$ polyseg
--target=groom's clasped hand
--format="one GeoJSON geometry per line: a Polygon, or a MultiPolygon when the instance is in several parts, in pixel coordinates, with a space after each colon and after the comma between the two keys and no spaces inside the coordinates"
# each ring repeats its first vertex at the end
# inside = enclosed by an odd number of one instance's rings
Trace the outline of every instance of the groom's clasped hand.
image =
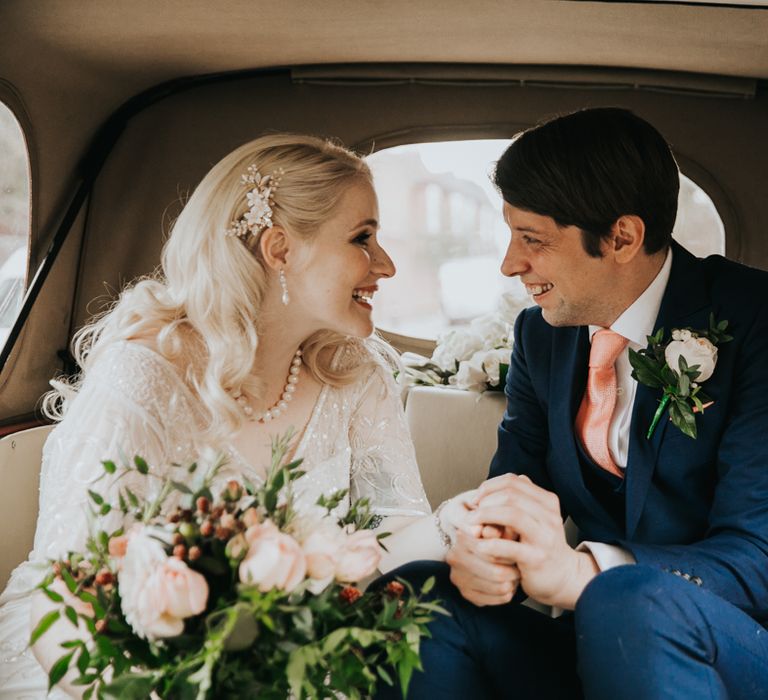
{"type": "Polygon", "coordinates": [[[467,516],[457,534],[455,546],[446,558],[451,568],[451,579],[466,599],[477,605],[497,605],[510,602],[520,584],[527,595],[544,604],[572,608],[587,582],[599,572],[590,553],[575,551],[567,542],[558,496],[536,485],[526,475],[506,474],[485,481],[467,500],[467,516]]]}

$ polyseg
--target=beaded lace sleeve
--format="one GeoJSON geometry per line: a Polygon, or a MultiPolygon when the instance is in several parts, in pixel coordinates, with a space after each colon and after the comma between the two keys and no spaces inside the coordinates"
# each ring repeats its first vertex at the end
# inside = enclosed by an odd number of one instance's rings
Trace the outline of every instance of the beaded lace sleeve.
{"type": "Polygon", "coordinates": [[[365,382],[351,417],[349,431],[351,451],[351,499],[369,497],[374,513],[383,516],[418,516],[428,514],[431,510],[422,485],[412,442],[397,387],[387,369],[379,366],[365,382]]]}
{"type": "MultiPolygon", "coordinates": [[[[52,432],[44,448],[40,487],[40,509],[34,547],[34,559],[56,558],[69,550],[82,548],[88,533],[88,488],[113,497],[116,487],[107,480],[101,462],[105,459],[118,460],[139,454],[151,465],[158,478],[173,461],[183,462],[193,455],[196,413],[191,397],[172,365],[150,350],[134,343],[120,342],[106,348],[90,367],[80,391],[70,402],[63,420],[52,432]]],[[[150,495],[161,479],[134,479],[130,477],[119,480],[120,487],[129,486],[137,495],[150,495]]]]}

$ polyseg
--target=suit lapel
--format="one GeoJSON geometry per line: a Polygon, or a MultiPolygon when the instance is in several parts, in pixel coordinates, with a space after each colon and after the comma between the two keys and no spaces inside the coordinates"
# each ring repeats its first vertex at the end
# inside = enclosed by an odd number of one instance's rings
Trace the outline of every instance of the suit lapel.
{"type": "MultiPolygon", "coordinates": [[[[635,532],[642,513],[664,435],[669,426],[668,414],[663,415],[650,440],[645,437],[662,395],[662,391],[638,384],[631,421],[628,460],[626,474],[626,536],[629,540],[635,532]]],[[[674,241],[672,245],[673,256],[671,273],[654,328],[654,333],[663,327],[665,340],[669,339],[671,329],[694,325],[700,327],[700,320],[693,324],[692,317],[705,311],[706,318],[710,301],[700,261],[674,241]]]]}

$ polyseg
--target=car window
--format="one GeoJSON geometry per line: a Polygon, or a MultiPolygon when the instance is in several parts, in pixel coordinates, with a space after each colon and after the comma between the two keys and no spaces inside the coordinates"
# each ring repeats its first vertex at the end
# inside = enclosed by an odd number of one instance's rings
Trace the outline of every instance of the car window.
{"type": "MultiPolygon", "coordinates": [[[[380,241],[397,265],[397,276],[381,283],[374,309],[374,321],[379,329],[415,338],[435,339],[440,333],[468,324],[473,318],[493,310],[501,294],[512,293],[526,306],[527,296],[519,280],[502,277],[499,269],[508,241],[509,232],[501,215],[502,200],[489,179],[494,165],[510,141],[489,139],[410,144],[381,150],[368,157],[379,199],[381,226],[380,241]]],[[[674,237],[695,254],[701,256],[725,252],[725,229],[712,199],[694,182],[683,174],[674,237]]]]}
{"type": "Polygon", "coordinates": [[[30,227],[29,166],[26,142],[21,128],[11,109],[0,103],[0,184],[0,347],[4,344],[21,304],[26,284],[30,227]]]}

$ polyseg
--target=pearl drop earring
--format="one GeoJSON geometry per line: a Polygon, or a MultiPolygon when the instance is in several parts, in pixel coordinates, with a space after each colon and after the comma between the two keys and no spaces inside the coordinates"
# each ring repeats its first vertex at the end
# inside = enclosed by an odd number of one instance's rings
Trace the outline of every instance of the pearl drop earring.
{"type": "Polygon", "coordinates": [[[279,272],[278,277],[282,292],[281,300],[284,305],[288,305],[290,300],[288,292],[287,282],[284,270],[280,268],[279,272]]]}

